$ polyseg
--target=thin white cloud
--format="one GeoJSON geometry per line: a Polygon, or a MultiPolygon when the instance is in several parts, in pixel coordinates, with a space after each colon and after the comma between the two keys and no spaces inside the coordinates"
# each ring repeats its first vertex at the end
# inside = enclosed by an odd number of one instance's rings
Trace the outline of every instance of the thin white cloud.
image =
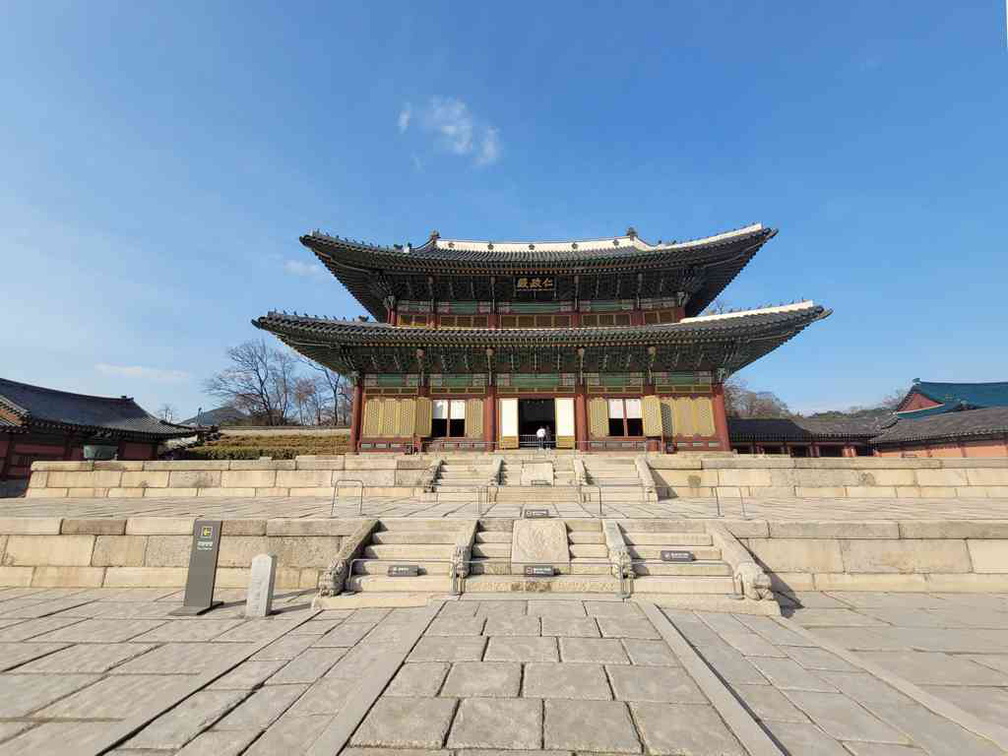
{"type": "Polygon", "coordinates": [[[501,148],[498,129],[491,127],[487,127],[483,135],[476,158],[477,165],[490,165],[500,160],[501,148]]]}
{"type": "Polygon", "coordinates": [[[323,269],[320,265],[305,262],[298,260],[285,260],[284,265],[284,270],[290,274],[305,277],[323,277],[323,269]]]}
{"type": "Polygon", "coordinates": [[[412,118],[412,109],[411,105],[407,103],[398,115],[398,129],[400,133],[404,133],[408,128],[412,118]]]}
{"type": "Polygon", "coordinates": [[[123,377],[136,378],[158,382],[175,383],[190,380],[190,373],[181,370],[163,369],[136,365],[132,366],[115,365],[103,363],[97,363],[94,369],[103,374],[123,377]]]}
{"type": "Polygon", "coordinates": [[[499,131],[498,129],[477,119],[463,100],[452,97],[432,97],[427,106],[419,115],[419,121],[423,130],[434,135],[439,148],[455,155],[471,158],[476,165],[489,165],[498,161],[502,153],[499,131]]]}

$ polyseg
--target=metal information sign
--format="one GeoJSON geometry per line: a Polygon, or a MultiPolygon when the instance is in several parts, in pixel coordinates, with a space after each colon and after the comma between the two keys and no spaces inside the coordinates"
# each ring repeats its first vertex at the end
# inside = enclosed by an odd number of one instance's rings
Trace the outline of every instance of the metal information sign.
{"type": "Polygon", "coordinates": [[[419,575],[419,565],[395,564],[388,567],[387,575],[390,577],[415,577],[419,575]]]}
{"type": "Polygon", "coordinates": [[[661,560],[667,562],[691,562],[695,560],[695,557],[693,552],[681,550],[661,550],[661,560]]]}
{"type": "Polygon", "coordinates": [[[196,520],[194,524],[193,535],[188,572],[182,608],[170,613],[179,616],[188,616],[201,614],[212,608],[215,604],[213,598],[219,549],[221,520],[196,520]]]}
{"type": "Polygon", "coordinates": [[[524,573],[526,577],[551,577],[555,575],[555,568],[551,565],[526,565],[524,568],[524,573]]]}
{"type": "Polygon", "coordinates": [[[548,509],[531,509],[527,508],[523,510],[523,517],[527,519],[542,518],[550,518],[550,513],[548,509]]]}

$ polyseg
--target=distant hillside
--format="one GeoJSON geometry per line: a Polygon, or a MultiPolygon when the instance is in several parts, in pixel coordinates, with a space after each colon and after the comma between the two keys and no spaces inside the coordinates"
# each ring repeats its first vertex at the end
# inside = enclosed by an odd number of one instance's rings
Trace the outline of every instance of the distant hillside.
{"type": "Polygon", "coordinates": [[[233,424],[241,424],[249,421],[250,417],[244,413],[230,406],[224,406],[203,412],[199,415],[182,421],[182,424],[189,425],[218,426],[233,424]]]}

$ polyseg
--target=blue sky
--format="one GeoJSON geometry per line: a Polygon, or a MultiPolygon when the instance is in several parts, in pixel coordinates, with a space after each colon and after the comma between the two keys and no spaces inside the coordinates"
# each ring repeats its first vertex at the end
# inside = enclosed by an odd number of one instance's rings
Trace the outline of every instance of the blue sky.
{"type": "Polygon", "coordinates": [[[914,379],[1001,381],[1007,377],[1008,65],[1004,3],[932,1],[595,3],[107,3],[6,3],[0,34],[0,272],[0,376],[76,391],[132,395],[151,410],[168,401],[186,415],[213,404],[201,391],[202,380],[223,366],[226,347],[260,335],[249,322],[272,307],[345,317],[363,311],[296,240],[313,227],[380,243],[422,242],[434,227],[448,237],[558,239],[609,236],[633,225],[646,240],[695,238],[758,221],[781,229],[723,295],[733,308],[811,298],[835,309],[833,316],[741,373],[753,388],[773,390],[797,410],[811,411],[871,402],[914,379]]]}

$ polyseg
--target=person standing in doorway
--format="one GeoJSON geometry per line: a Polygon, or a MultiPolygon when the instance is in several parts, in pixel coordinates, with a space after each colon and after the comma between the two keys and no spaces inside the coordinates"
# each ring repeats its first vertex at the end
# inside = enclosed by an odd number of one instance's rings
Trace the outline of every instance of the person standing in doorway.
{"type": "Polygon", "coordinates": [[[536,433],[539,448],[544,450],[545,446],[547,432],[545,426],[540,426],[536,433]]]}

